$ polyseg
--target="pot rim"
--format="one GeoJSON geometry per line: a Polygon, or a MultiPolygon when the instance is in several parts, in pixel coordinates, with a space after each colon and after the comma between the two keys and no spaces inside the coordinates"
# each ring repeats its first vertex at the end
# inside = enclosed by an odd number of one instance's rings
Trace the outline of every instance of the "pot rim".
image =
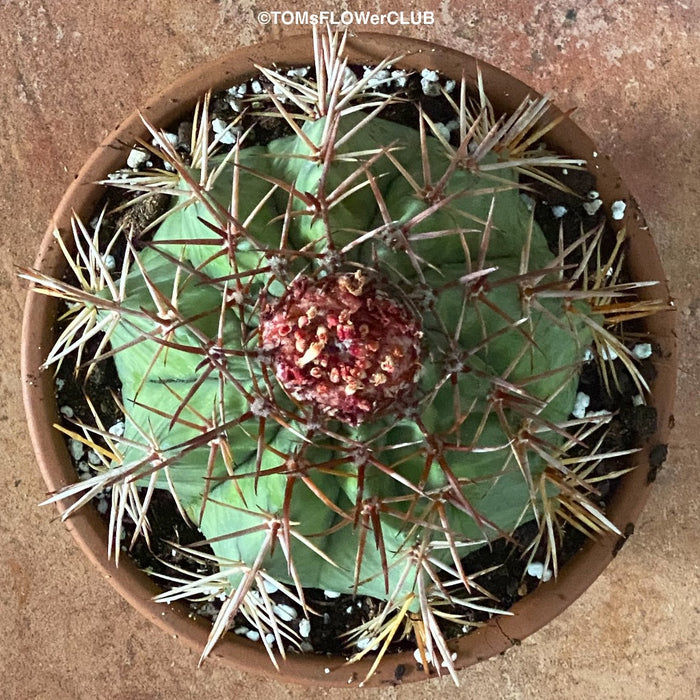
{"type": "MultiPolygon", "coordinates": [[[[306,65],[312,61],[312,38],[307,34],[234,50],[183,75],[118,126],[91,155],[57,207],[42,242],[34,267],[52,275],[66,268],[52,232],[68,230],[73,212],[87,221],[105,188],[94,183],[123,165],[135,140],[148,136],[140,115],[164,128],[186,114],[207,89],[217,90],[238,83],[256,72],[254,64],[306,65]]],[[[457,655],[454,668],[461,669],[502,652],[547,624],[583,593],[615,556],[626,538],[609,533],[588,544],[561,568],[558,579],[545,583],[511,607],[512,616],[499,616],[450,644],[457,655]]],[[[51,345],[56,303],[45,295],[29,294],[24,315],[21,358],[24,401],[30,434],[41,473],[51,493],[76,479],[63,437],[51,427],[58,419],[52,373],[39,370],[46,349],[51,345]]],[[[103,577],[144,616],[197,651],[204,649],[210,628],[209,621],[191,619],[189,610],[182,604],[162,605],[151,600],[161,589],[128,558],[123,558],[118,569],[106,556],[106,526],[94,509],[83,508],[66,521],[66,527],[103,577]]],[[[517,79],[488,64],[453,49],[416,39],[375,33],[362,33],[348,37],[346,51],[356,63],[375,63],[388,56],[404,56],[395,64],[418,70],[429,68],[458,80],[463,73],[472,84],[479,68],[488,94],[498,111],[512,111],[526,95],[540,96],[517,79]]],[[[659,350],[655,364],[658,374],[651,384],[650,404],[658,411],[658,429],[636,455],[637,468],[622,477],[606,515],[624,532],[629,534],[648,496],[651,477],[648,454],[654,446],[668,441],[676,379],[675,311],[664,311],[646,319],[646,329],[659,350]]],[[[639,296],[671,298],[655,245],[638,207],[608,157],[599,155],[592,141],[567,117],[547,137],[548,144],[576,158],[586,159],[598,179],[597,187],[609,218],[612,201],[623,199],[627,205],[624,223],[629,237],[627,257],[628,269],[635,280],[660,280],[656,288],[642,288],[639,296]]],[[[272,666],[263,646],[231,633],[218,643],[210,656],[243,671],[270,676],[278,680],[316,686],[344,686],[363,679],[373,661],[367,658],[347,667],[345,657],[290,653],[277,672],[272,666]]],[[[366,686],[395,682],[395,667],[404,666],[403,682],[424,679],[410,651],[386,656],[366,686]]],[[[58,502],[58,511],[63,513],[71,502],[58,502]]],[[[549,114],[553,117],[562,113],[552,105],[549,114]]]]}

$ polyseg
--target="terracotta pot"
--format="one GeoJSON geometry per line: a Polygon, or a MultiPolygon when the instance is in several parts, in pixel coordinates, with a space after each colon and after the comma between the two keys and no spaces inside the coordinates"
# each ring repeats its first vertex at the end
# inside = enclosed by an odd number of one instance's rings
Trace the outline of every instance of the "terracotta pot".
{"type": "MultiPolygon", "coordinates": [[[[462,668],[502,652],[542,627],[581,595],[615,556],[624,539],[610,533],[587,546],[563,567],[557,580],[546,583],[512,607],[513,616],[499,617],[456,642],[456,668],[462,668]]],[[[51,425],[58,420],[52,373],[39,371],[40,366],[53,340],[56,303],[44,295],[30,294],[25,311],[22,356],[22,370],[28,422],[38,463],[51,493],[77,479],[63,438],[51,425]]],[[[166,127],[189,112],[203,92],[239,83],[255,72],[253,64],[308,65],[312,56],[311,37],[307,36],[240,49],[190,72],[140,110],[154,124],[166,127]]],[[[160,589],[126,557],[117,569],[106,557],[106,526],[94,508],[87,507],[65,523],[84,552],[123,597],[151,621],[201,652],[206,642],[211,624],[202,620],[193,621],[184,606],[155,604],[150,598],[160,589]]],[[[663,312],[645,320],[647,330],[660,351],[650,404],[658,410],[658,432],[645,443],[633,460],[639,467],[622,478],[607,515],[624,533],[629,533],[648,495],[653,470],[649,466],[648,453],[655,445],[667,443],[674,394],[676,360],[673,312],[663,312]]],[[[634,280],[661,280],[661,286],[640,289],[641,296],[669,298],[664,274],[651,236],[635,202],[608,158],[596,155],[594,143],[567,118],[551,132],[547,141],[558,151],[587,160],[598,179],[597,188],[609,214],[612,201],[622,199],[627,202],[628,266],[634,280]]],[[[54,228],[67,232],[73,211],[86,221],[103,193],[103,187],[92,184],[123,165],[134,141],[147,136],[138,112],[126,119],[95,151],[61,201],[42,244],[35,267],[50,275],[60,276],[66,265],[52,235],[54,228]]],[[[246,672],[266,672],[282,681],[327,686],[345,686],[366,674],[372,659],[348,666],[345,658],[290,654],[277,674],[261,645],[231,634],[216,646],[211,656],[246,672]]],[[[477,59],[452,50],[417,40],[364,33],[347,42],[350,59],[359,63],[373,63],[391,55],[406,55],[399,65],[411,69],[431,68],[458,79],[464,72],[468,81],[475,82],[477,59]]],[[[512,111],[527,94],[536,94],[522,83],[492,66],[479,62],[487,92],[497,110],[512,111]]],[[[403,682],[425,678],[410,652],[387,656],[368,684],[379,685],[393,681],[396,667],[403,665],[403,682]]],[[[62,512],[70,503],[63,501],[58,506],[62,512]]]]}

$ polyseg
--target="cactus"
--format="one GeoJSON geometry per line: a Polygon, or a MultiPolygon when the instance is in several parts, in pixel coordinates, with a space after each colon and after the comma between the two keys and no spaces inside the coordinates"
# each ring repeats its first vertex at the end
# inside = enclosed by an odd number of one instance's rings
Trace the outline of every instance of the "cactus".
{"type": "Polygon", "coordinates": [[[419,107],[412,126],[382,118],[383,112],[407,99],[389,88],[389,59],[358,76],[347,68],[343,36],[317,37],[316,68],[304,78],[260,67],[269,90],[248,99],[240,116],[214,135],[208,97],[198,108],[189,159],[151,124],[152,152],[168,167],[129,175],[108,183],[139,193],[132,204],[167,196],[170,204],[145,235],[124,222],[110,242],[100,242],[101,217],[93,227],[74,221],[75,252],[62,243],[76,281],[71,283],[26,271],[39,290],[67,300],[69,319],[46,365],[76,353],[78,367],[113,358],[119,374],[125,434],[111,435],[95,411],[95,425],[80,423],[70,433],[95,449],[102,459],[93,476],[55,494],[50,501],[78,495],[66,515],[111,487],[111,552],[120,555],[117,535],[126,516],[147,539],[149,506],[155,489],[169,490],[186,521],[196,524],[213,553],[183,547],[185,553],[215,565],[215,574],[178,574],[162,601],[203,594],[225,598],[203,658],[240,611],[258,624],[271,656],[301,642],[297,633],[274,614],[268,592],[272,585],[304,608],[305,588],[371,596],[382,602],[379,613],[348,636],[357,656],[383,650],[405,628],[414,633],[425,666],[438,657],[454,677],[454,666],[438,619],[493,607],[475,572],[464,569],[463,557],[534,519],[539,534],[524,555],[547,543],[546,566],[557,567],[556,540],[560,524],[570,520],[591,534],[614,527],[588,497],[591,456],[576,457],[587,440],[597,462],[607,457],[600,437],[610,416],[571,417],[585,350],[614,349],[645,389],[629,350],[613,331],[621,321],[650,311],[652,305],[628,300],[635,284],[618,282],[620,238],[611,255],[601,253],[602,225],[552,252],[523,197],[522,173],[552,183],[551,168],[583,165],[540,148],[546,100],[526,101],[514,115],[495,119],[482,86],[472,99],[463,80],[454,96],[440,87],[458,125],[452,138],[419,107]],[[279,120],[287,133],[264,143],[251,143],[251,113],[279,120]],[[125,251],[115,270],[109,253],[125,240],[125,251]]]}

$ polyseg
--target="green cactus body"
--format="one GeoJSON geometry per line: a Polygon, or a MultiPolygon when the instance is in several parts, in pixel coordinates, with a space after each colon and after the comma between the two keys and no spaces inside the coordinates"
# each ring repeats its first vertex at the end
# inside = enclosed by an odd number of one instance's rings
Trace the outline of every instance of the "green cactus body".
{"type": "MultiPolygon", "coordinates": [[[[530,305],[522,273],[553,267],[541,280],[556,282],[555,259],[520,195],[517,169],[505,167],[495,176],[476,168],[454,168],[436,199],[418,195],[410,181],[424,182],[425,152],[434,184],[450,168],[451,158],[437,137],[420,138],[419,130],[376,117],[356,131],[324,162],[317,157],[329,129],[326,117],[305,121],[302,130],[316,148],[295,134],[210,159],[209,169],[222,168],[206,201],[228,210],[235,179],[238,193],[235,232],[227,250],[211,210],[181,178],[182,194],[129,274],[123,319],[111,336],[128,418],[120,462],[137,464],[138,484],[172,489],[221,560],[255,564],[270,532],[266,524],[280,518],[293,532],[286,545],[269,550],[260,566],[278,581],[304,586],[397,600],[416,594],[416,576],[404,574],[416,546],[430,546],[432,559],[454,567],[454,548],[462,556],[538,516],[548,495],[535,486],[548,462],[532,445],[535,430],[543,450],[555,455],[564,438],[546,426],[565,422],[573,407],[579,360],[592,339],[583,315],[591,313],[589,305],[554,296],[530,305]],[[333,275],[351,280],[361,273],[378,286],[381,298],[393,299],[420,329],[420,366],[412,386],[400,390],[394,406],[349,420],[326,414],[311,398],[301,405],[275,377],[276,363],[262,346],[260,325],[285,295],[296,276],[314,286],[333,275]],[[310,211],[308,201],[320,201],[349,178],[360,187],[322,214],[310,211]],[[152,299],[154,284],[164,299],[178,301],[171,327],[152,299]],[[405,231],[401,229],[441,198],[450,201],[405,231]],[[231,460],[211,447],[218,438],[230,445],[231,460]],[[144,443],[145,433],[157,447],[158,463],[144,443]]],[[[360,123],[365,115],[352,111],[337,118],[336,142],[360,123]]],[[[232,589],[241,584],[240,573],[230,576],[232,589]]]]}

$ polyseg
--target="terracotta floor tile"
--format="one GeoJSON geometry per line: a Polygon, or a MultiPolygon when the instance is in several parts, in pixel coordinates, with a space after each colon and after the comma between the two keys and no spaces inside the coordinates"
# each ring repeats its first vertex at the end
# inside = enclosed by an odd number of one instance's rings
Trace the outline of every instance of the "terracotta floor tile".
{"type": "MultiPolygon", "coordinates": [[[[700,4],[696,1],[562,0],[408,2],[408,9],[434,11],[434,25],[387,27],[383,30],[427,38],[464,50],[511,72],[540,91],[550,91],[561,107],[579,106],[575,119],[614,160],[640,203],[665,263],[679,311],[680,385],[670,456],[630,543],[587,594],[555,622],[506,655],[459,674],[464,688],[455,690],[448,679],[404,687],[400,692],[404,698],[691,698],[700,696],[700,621],[697,470],[700,427],[698,352],[700,345],[699,233],[700,95],[698,79],[700,4]]],[[[262,25],[255,21],[256,11],[291,7],[257,2],[153,0],[149,2],[16,0],[0,4],[0,247],[0,284],[5,295],[1,304],[0,453],[2,595],[0,599],[0,696],[11,700],[101,698],[132,700],[168,698],[305,698],[309,691],[230,671],[211,663],[197,670],[197,656],[137,616],[89,566],[51,510],[36,507],[44,493],[27,436],[21,403],[18,353],[24,286],[16,280],[14,266],[31,264],[51,212],[86,156],[119,120],[187,68],[236,46],[298,31],[301,27],[262,25]]],[[[353,8],[388,12],[394,4],[379,0],[354,3],[353,8]]],[[[366,697],[392,698],[400,691],[390,688],[366,691],[366,697]]],[[[318,697],[351,697],[357,690],[318,691],[318,697]]]]}

